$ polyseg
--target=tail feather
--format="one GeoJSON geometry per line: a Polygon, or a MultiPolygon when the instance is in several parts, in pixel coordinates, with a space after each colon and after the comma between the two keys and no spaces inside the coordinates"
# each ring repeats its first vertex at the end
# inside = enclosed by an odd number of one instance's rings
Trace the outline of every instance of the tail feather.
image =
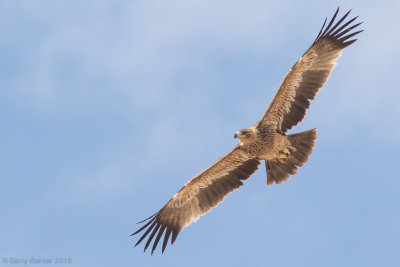
{"type": "Polygon", "coordinates": [[[317,129],[314,129],[295,134],[288,135],[287,137],[291,145],[287,148],[291,151],[290,152],[289,156],[285,159],[281,161],[277,160],[267,160],[265,161],[267,173],[267,185],[272,185],[275,181],[275,183],[279,184],[289,179],[289,176],[297,173],[297,169],[307,162],[309,154],[312,154],[312,150],[315,144],[315,141],[317,137],[317,129]]]}

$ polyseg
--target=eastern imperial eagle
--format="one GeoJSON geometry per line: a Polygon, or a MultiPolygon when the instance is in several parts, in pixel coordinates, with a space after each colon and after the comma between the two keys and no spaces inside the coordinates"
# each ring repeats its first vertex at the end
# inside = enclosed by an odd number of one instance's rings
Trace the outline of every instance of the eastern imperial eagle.
{"type": "Polygon", "coordinates": [[[172,245],[181,230],[217,205],[229,193],[243,185],[242,180],[248,179],[257,169],[261,161],[265,162],[267,174],[267,184],[271,186],[274,182],[279,184],[288,179],[290,175],[296,174],[298,167],[302,166],[308,159],[316,140],[316,129],[309,130],[301,133],[286,135],[285,133],[304,118],[306,110],[310,104],[309,100],[314,99],[316,94],[325,84],[343,49],[356,41],[356,39],[350,39],[362,31],[350,32],[362,23],[353,24],[357,17],[343,23],[350,12],[349,10],[338,22],[334,24],[339,8],[325,28],[326,19],[319,33],[311,46],[285,76],[277,92],[262,118],[252,127],[237,131],[235,135],[240,141],[233,149],[205,170],[191,179],[163,208],[153,215],[140,223],[146,222],[144,226],[131,235],[145,231],[136,244],[140,243],[148,236],[144,249],[148,248],[154,238],[152,253],[153,253],[165,231],[162,247],[163,253],[170,237],[172,245]]]}

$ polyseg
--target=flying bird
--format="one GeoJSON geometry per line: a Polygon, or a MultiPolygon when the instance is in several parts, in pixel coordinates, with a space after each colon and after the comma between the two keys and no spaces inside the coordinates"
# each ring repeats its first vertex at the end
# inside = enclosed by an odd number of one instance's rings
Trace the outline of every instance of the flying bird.
{"type": "Polygon", "coordinates": [[[362,23],[354,23],[357,17],[344,22],[351,10],[335,23],[339,7],[326,27],[327,18],[315,40],[310,47],[288,72],[281,83],[278,90],[261,119],[250,128],[237,131],[233,137],[240,139],[238,143],[233,149],[210,166],[187,182],[157,213],[140,222],[145,224],[132,235],[145,231],[137,242],[136,246],[148,237],[144,248],[145,252],[154,238],[151,253],[153,253],[164,234],[162,245],[162,254],[165,249],[170,238],[172,245],[182,229],[198,219],[202,215],[208,212],[222,201],[227,194],[243,185],[242,181],[248,179],[258,168],[260,162],[265,161],[267,176],[267,185],[278,184],[289,179],[289,176],[297,173],[297,169],[307,162],[309,156],[312,152],[317,136],[315,129],[293,134],[285,134],[288,130],[295,126],[304,118],[306,110],[310,106],[310,102],[326,82],[344,48],[354,43],[357,39],[350,39],[362,31],[351,31],[362,23]]]}

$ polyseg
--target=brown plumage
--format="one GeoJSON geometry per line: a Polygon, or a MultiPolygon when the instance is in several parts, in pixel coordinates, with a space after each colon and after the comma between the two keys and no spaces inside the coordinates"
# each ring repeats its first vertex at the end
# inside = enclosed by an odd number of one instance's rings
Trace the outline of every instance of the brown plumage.
{"type": "Polygon", "coordinates": [[[326,19],[317,37],[311,46],[285,76],[277,92],[262,118],[251,128],[238,131],[235,135],[240,141],[236,147],[205,170],[191,179],[164,207],[155,214],[140,223],[146,223],[132,235],[145,231],[136,244],[137,245],[148,237],[144,249],[148,248],[153,240],[152,254],[163,236],[162,251],[163,253],[171,236],[171,244],[173,244],[181,230],[220,203],[228,193],[243,185],[242,180],[248,179],[257,169],[260,162],[264,159],[267,173],[267,184],[280,183],[296,173],[298,168],[302,166],[308,159],[316,140],[316,129],[294,134],[286,135],[287,131],[297,124],[304,118],[306,110],[310,104],[309,100],[314,98],[319,89],[323,87],[336,63],[343,49],[357,40],[349,39],[362,31],[349,32],[362,23],[353,24],[357,17],[343,23],[350,11],[345,14],[339,21],[335,23],[339,7],[326,27],[326,19]]]}

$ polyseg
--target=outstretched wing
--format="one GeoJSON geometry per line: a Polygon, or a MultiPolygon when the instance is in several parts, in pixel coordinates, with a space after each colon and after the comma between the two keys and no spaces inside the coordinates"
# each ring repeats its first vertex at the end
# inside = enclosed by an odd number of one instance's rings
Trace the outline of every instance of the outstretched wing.
{"type": "Polygon", "coordinates": [[[241,150],[237,147],[221,158],[208,168],[190,180],[160,211],[140,223],[147,221],[146,224],[131,235],[134,235],[144,230],[146,230],[138,241],[135,246],[144,240],[149,233],[150,235],[147,240],[144,250],[146,250],[156,235],[152,248],[152,254],[156,248],[165,230],[165,232],[162,249],[164,251],[171,233],[172,235],[171,244],[173,244],[182,228],[188,226],[191,222],[195,221],[202,215],[206,213],[224,199],[226,195],[243,184],[241,180],[245,180],[258,169],[259,161],[257,158],[250,158],[241,150]]]}
{"type": "Polygon", "coordinates": [[[352,24],[357,18],[357,17],[351,19],[345,23],[343,22],[352,10],[348,11],[335,25],[334,23],[339,10],[339,7],[325,29],[326,19],[316,39],[312,45],[285,76],[277,92],[262,118],[257,125],[265,126],[285,132],[295,126],[304,118],[306,110],[310,104],[309,100],[314,98],[319,89],[323,87],[336,63],[336,61],[344,48],[350,45],[358,39],[348,40],[363,31],[350,32],[362,23],[352,24]]]}

